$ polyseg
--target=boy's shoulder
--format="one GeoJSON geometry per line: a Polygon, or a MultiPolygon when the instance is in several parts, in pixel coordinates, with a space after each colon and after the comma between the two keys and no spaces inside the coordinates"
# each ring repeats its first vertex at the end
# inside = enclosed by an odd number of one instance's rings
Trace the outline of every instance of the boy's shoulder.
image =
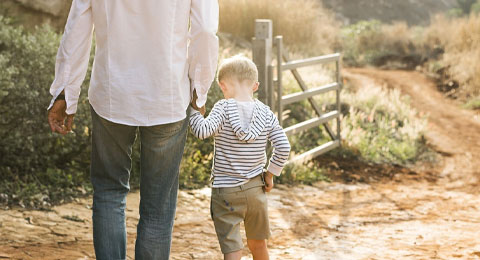
{"type": "Polygon", "coordinates": [[[217,101],[214,105],[215,106],[213,107],[218,106],[224,107],[228,102],[228,100],[226,99],[221,99],[217,101]]]}
{"type": "Polygon", "coordinates": [[[258,104],[261,108],[270,113],[273,113],[268,105],[265,104],[261,101],[257,99],[255,99],[256,104],[258,104]]]}
{"type": "Polygon", "coordinates": [[[256,104],[260,107],[261,110],[263,110],[266,116],[266,119],[270,121],[271,120],[274,118],[276,118],[275,114],[268,105],[265,104],[261,101],[257,99],[255,99],[256,104]]]}
{"type": "Polygon", "coordinates": [[[216,101],[215,105],[214,103],[213,109],[225,111],[224,110],[228,109],[227,108],[228,100],[226,99],[219,99],[221,100],[216,101]]]}

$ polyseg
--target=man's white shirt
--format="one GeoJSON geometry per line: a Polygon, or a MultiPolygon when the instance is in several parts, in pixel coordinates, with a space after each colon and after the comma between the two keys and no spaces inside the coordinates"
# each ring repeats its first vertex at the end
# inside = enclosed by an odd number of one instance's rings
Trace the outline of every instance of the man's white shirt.
{"type": "Polygon", "coordinates": [[[64,89],[67,106],[67,114],[72,114],[76,112],[81,85],[86,75],[93,35],[95,32],[95,57],[88,95],[90,103],[97,114],[110,121],[122,124],[140,126],[149,126],[180,121],[186,117],[186,111],[191,99],[191,94],[195,88],[198,95],[197,106],[202,107],[205,103],[208,90],[215,76],[218,57],[218,39],[216,35],[218,27],[218,0],[170,0],[166,1],[152,0],[133,1],[129,0],[74,0],[69,15],[57,55],[55,70],[55,79],[50,89],[53,98],[50,107],[55,99],[64,89]]]}

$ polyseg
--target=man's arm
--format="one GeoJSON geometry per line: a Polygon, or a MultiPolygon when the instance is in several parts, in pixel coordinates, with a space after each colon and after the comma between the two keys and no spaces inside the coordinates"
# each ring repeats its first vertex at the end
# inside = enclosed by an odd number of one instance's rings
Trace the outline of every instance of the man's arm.
{"type": "Polygon", "coordinates": [[[218,38],[216,34],[218,30],[219,14],[218,0],[192,0],[190,15],[191,25],[189,38],[190,42],[188,52],[189,72],[189,76],[191,83],[191,91],[196,90],[198,98],[192,106],[199,109],[205,105],[208,91],[215,76],[218,60],[218,38]]]}
{"type": "Polygon", "coordinates": [[[219,132],[224,121],[226,117],[225,113],[224,104],[221,100],[214,105],[214,106],[209,114],[207,118],[205,118],[201,115],[199,111],[194,110],[190,116],[189,121],[192,132],[196,137],[201,139],[205,139],[219,132]]]}
{"type": "Polygon", "coordinates": [[[91,8],[91,0],[73,0],[63,36],[56,56],[55,73],[55,78],[50,89],[50,93],[53,97],[49,106],[48,120],[53,133],[54,132],[65,134],[70,131],[73,123],[73,115],[75,114],[81,87],[87,71],[92,39],[93,29],[93,22],[91,8]],[[64,94],[64,98],[58,99],[59,94],[64,94]],[[65,127],[64,122],[67,117],[67,122],[65,127]]]}

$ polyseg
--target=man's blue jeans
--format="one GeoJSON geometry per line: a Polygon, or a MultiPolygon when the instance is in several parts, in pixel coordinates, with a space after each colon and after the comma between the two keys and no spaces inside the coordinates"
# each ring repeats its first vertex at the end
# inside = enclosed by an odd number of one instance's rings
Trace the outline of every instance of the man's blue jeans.
{"type": "Polygon", "coordinates": [[[92,134],[91,179],[94,191],[93,200],[93,237],[96,257],[100,260],[119,259],[126,259],[126,222],[125,218],[126,196],[129,190],[129,179],[132,162],[131,158],[132,150],[138,128],[141,141],[140,213],[140,218],[137,228],[137,238],[135,248],[135,256],[136,260],[147,259],[169,259],[171,239],[177,199],[179,167],[184,149],[188,119],[173,123],[148,127],[139,127],[117,124],[102,118],[91,108],[93,128],[92,134]]]}

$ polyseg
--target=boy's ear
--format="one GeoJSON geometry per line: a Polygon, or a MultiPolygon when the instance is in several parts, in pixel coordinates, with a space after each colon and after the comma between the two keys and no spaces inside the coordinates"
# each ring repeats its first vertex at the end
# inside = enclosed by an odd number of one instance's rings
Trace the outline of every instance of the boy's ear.
{"type": "Polygon", "coordinates": [[[255,82],[253,86],[253,92],[256,92],[258,90],[259,86],[259,82],[255,82]]]}
{"type": "Polygon", "coordinates": [[[223,81],[219,81],[218,84],[222,91],[226,91],[226,87],[224,82],[223,81]]]}

